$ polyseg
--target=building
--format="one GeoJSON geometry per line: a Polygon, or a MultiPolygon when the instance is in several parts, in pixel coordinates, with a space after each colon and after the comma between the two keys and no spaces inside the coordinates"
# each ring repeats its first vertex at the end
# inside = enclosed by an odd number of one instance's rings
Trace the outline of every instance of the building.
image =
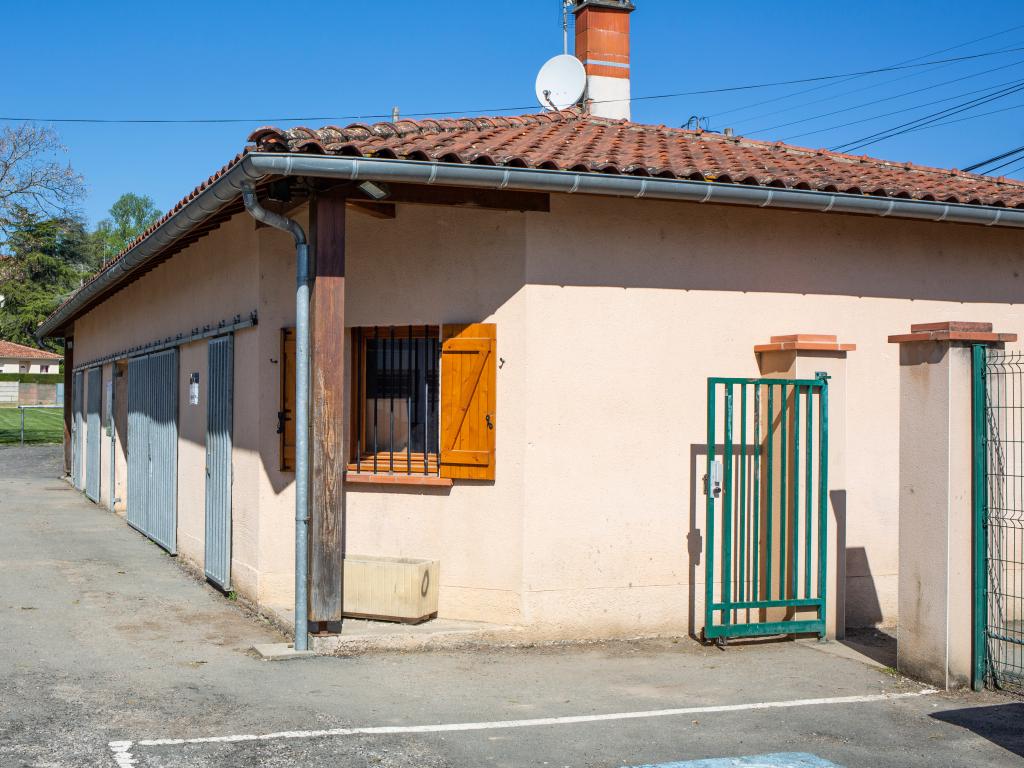
{"type": "Polygon", "coordinates": [[[0,340],[0,373],[49,374],[58,374],[62,356],[46,350],[19,344],[8,341],[0,340]]]}
{"type": "MultiPolygon", "coordinates": [[[[767,622],[819,610],[804,627],[863,626],[897,621],[899,458],[899,352],[886,338],[917,323],[983,318],[1011,331],[1022,325],[1024,185],[1015,181],[616,119],[624,105],[594,98],[587,108],[512,117],[469,118],[255,131],[245,151],[201,185],[43,322],[39,335],[66,339],[70,472],[77,485],[170,551],[204,566],[211,581],[282,613],[298,605],[297,628],[331,631],[342,614],[341,571],[345,554],[430,558],[440,562],[440,616],[524,626],[563,636],[702,631],[707,601],[768,598],[767,622]],[[723,581],[707,571],[724,536],[739,548],[726,567],[748,596],[721,595],[723,581]],[[821,466],[822,412],[828,413],[828,473],[821,466]],[[763,528],[733,527],[725,505],[745,510],[740,518],[763,528]]],[[[628,79],[628,2],[585,0],[577,5],[577,46],[590,78],[628,79]]]]}

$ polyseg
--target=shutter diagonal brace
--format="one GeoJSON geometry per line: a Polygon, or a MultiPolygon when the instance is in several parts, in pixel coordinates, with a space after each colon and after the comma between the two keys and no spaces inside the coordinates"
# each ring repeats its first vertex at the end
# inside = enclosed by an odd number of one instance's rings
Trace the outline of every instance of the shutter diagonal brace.
{"type": "Polygon", "coordinates": [[[459,406],[460,417],[456,428],[452,430],[451,444],[445,448],[446,452],[455,450],[454,445],[463,428],[472,400],[476,393],[479,382],[486,367],[487,360],[491,354],[490,342],[486,342],[486,350],[460,351],[452,350],[444,354],[473,354],[478,355],[480,361],[472,381],[472,386],[464,388],[463,399],[459,406]]]}

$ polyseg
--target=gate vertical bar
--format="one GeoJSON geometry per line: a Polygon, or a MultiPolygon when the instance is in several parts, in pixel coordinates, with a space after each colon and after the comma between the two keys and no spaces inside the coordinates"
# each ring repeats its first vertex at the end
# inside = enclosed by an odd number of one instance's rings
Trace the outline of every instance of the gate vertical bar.
{"type": "Polygon", "coordinates": [[[812,476],[813,438],[812,426],[813,420],[813,388],[808,386],[805,400],[806,426],[806,450],[805,507],[804,588],[803,597],[806,599],[811,597],[812,552],[813,496],[812,476]]]}
{"type": "Polygon", "coordinates": [[[773,491],[775,468],[773,450],[775,439],[774,410],[774,386],[769,382],[768,390],[767,428],[766,432],[767,446],[767,483],[765,506],[766,545],[765,550],[765,593],[762,599],[770,600],[772,595],[773,573],[773,550],[774,546],[773,537],[773,517],[775,505],[773,491]]]}
{"type": "Polygon", "coordinates": [[[709,380],[707,388],[707,415],[706,419],[707,429],[706,439],[707,445],[707,467],[705,479],[706,487],[706,511],[705,600],[705,634],[713,624],[714,612],[713,608],[714,600],[714,524],[715,498],[712,485],[712,469],[715,459],[715,436],[716,432],[715,413],[716,386],[713,380],[709,380]]]}
{"type": "Polygon", "coordinates": [[[747,527],[747,464],[748,460],[747,451],[746,425],[747,419],[747,384],[741,384],[740,447],[740,489],[738,510],[739,520],[739,551],[738,556],[739,572],[738,595],[739,599],[745,601],[747,597],[746,567],[748,554],[747,539],[748,534],[747,527]]]}
{"type": "Polygon", "coordinates": [[[751,569],[752,584],[749,596],[754,600],[760,599],[760,505],[761,437],[761,400],[760,383],[754,383],[754,449],[753,486],[752,545],[753,555],[751,569]]]}
{"type": "Polygon", "coordinates": [[[793,388],[793,484],[792,495],[793,517],[790,535],[791,542],[790,546],[792,561],[790,568],[790,598],[796,598],[798,593],[799,547],[800,495],[800,401],[801,389],[799,385],[793,388]]]}
{"type": "Polygon", "coordinates": [[[787,555],[787,520],[789,512],[787,491],[789,482],[787,456],[789,451],[788,430],[788,396],[785,383],[780,387],[780,465],[780,496],[778,542],[779,546],[779,600],[785,599],[786,595],[787,555]]]}
{"type": "Polygon", "coordinates": [[[972,521],[973,553],[972,573],[973,585],[972,628],[972,688],[979,692],[984,686],[986,667],[987,571],[986,555],[987,547],[986,516],[988,496],[987,489],[988,470],[987,465],[987,432],[985,415],[986,405],[986,346],[974,345],[972,349],[972,497],[972,521]]]}
{"type": "MultiPolygon", "coordinates": [[[[722,585],[721,590],[722,602],[727,604],[732,601],[732,583],[734,576],[732,560],[732,537],[733,495],[732,483],[733,473],[733,384],[727,384],[725,388],[725,408],[723,462],[724,466],[723,480],[722,529],[722,554],[721,575],[722,585]]],[[[731,624],[732,612],[725,608],[722,613],[722,624],[731,624]]]]}
{"type": "Polygon", "coordinates": [[[828,505],[828,378],[822,375],[819,399],[819,505],[818,538],[819,549],[818,564],[818,597],[820,601],[819,616],[822,626],[819,635],[822,640],[827,634],[824,625],[827,613],[826,608],[827,571],[828,505]]]}

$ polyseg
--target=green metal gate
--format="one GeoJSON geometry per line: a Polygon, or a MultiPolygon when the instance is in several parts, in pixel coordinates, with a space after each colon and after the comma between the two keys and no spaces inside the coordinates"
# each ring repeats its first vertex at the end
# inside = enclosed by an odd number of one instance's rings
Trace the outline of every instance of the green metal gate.
{"type": "Polygon", "coordinates": [[[709,378],[708,383],[705,572],[705,638],[725,642],[725,638],[813,632],[824,638],[826,629],[828,418],[828,381],[824,373],[813,379],[767,379],[709,378]]]}
{"type": "Polygon", "coordinates": [[[978,690],[987,683],[995,688],[1024,693],[1024,354],[975,345],[973,349],[974,522],[973,545],[974,553],[973,584],[974,595],[973,686],[978,690]]]}

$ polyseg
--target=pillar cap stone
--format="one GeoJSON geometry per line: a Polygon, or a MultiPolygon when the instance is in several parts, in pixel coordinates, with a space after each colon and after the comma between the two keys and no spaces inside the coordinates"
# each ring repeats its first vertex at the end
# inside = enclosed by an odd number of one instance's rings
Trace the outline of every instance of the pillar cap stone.
{"type": "Polygon", "coordinates": [[[993,323],[961,321],[946,321],[911,325],[911,333],[891,335],[888,338],[889,343],[949,342],[962,342],[995,344],[1018,341],[1016,333],[993,332],[993,323]]]}
{"type": "Polygon", "coordinates": [[[770,336],[770,343],[755,345],[754,353],[792,351],[814,351],[841,352],[856,351],[856,345],[851,343],[839,343],[836,335],[820,334],[790,334],[788,335],[770,336]]]}

